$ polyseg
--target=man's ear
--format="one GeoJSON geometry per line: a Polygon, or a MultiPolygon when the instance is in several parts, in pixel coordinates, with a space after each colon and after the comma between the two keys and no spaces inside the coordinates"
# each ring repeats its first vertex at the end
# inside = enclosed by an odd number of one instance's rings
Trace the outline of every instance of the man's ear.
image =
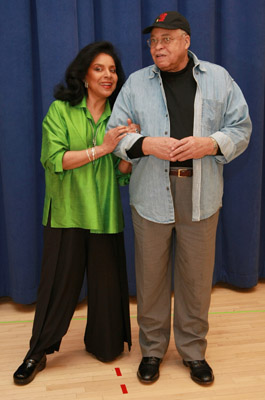
{"type": "Polygon", "coordinates": [[[185,41],[185,46],[187,50],[190,46],[190,36],[189,35],[185,35],[185,39],[184,37],[185,41]]]}

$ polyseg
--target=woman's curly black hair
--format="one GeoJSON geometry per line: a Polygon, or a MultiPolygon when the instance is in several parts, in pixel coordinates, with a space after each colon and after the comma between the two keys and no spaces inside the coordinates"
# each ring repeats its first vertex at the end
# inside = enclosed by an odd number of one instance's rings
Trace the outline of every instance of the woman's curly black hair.
{"type": "Polygon", "coordinates": [[[84,85],[84,81],[87,71],[95,57],[102,53],[110,55],[114,59],[118,79],[116,88],[109,98],[110,106],[112,107],[119,92],[125,80],[125,76],[119,57],[118,57],[114,47],[110,42],[104,41],[100,41],[89,44],[82,49],[68,67],[65,73],[65,78],[66,86],[62,83],[55,86],[54,93],[54,97],[59,100],[68,101],[73,106],[79,104],[87,93],[87,91],[84,85]]]}

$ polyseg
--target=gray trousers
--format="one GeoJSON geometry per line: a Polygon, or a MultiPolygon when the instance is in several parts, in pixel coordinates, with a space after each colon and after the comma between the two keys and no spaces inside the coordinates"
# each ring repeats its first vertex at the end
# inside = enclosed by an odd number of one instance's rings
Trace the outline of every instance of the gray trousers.
{"type": "Polygon", "coordinates": [[[209,218],[196,222],[192,222],[192,178],[181,178],[170,175],[172,196],[174,200],[175,214],[175,223],[169,224],[161,224],[152,222],[141,217],[132,206],[132,215],[135,237],[136,274],[139,335],[140,346],[144,357],[151,356],[162,358],[166,352],[169,344],[171,324],[172,264],[172,251],[173,245],[175,250],[174,271],[174,318],[173,322],[175,343],[180,356],[187,361],[204,359],[207,344],[206,337],[208,330],[208,314],[210,303],[215,253],[215,242],[219,211],[209,218]]]}

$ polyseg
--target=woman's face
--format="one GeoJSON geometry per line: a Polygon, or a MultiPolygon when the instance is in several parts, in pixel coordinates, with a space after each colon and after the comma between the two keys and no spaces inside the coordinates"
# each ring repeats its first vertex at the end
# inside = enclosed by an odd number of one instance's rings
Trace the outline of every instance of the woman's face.
{"type": "Polygon", "coordinates": [[[88,69],[87,73],[84,80],[88,83],[88,87],[87,91],[89,96],[93,96],[99,98],[106,98],[110,96],[116,88],[118,77],[116,73],[116,68],[115,63],[113,59],[109,54],[102,53],[95,57],[88,69]]]}

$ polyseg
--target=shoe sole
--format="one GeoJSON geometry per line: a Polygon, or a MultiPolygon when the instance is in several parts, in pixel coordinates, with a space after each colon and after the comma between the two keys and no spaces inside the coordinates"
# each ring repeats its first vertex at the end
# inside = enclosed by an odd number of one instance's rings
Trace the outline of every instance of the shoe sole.
{"type": "Polygon", "coordinates": [[[203,381],[198,380],[191,375],[190,375],[192,380],[196,383],[199,384],[203,386],[208,386],[212,384],[213,384],[214,380],[214,379],[211,381],[201,382],[203,381]]]}

